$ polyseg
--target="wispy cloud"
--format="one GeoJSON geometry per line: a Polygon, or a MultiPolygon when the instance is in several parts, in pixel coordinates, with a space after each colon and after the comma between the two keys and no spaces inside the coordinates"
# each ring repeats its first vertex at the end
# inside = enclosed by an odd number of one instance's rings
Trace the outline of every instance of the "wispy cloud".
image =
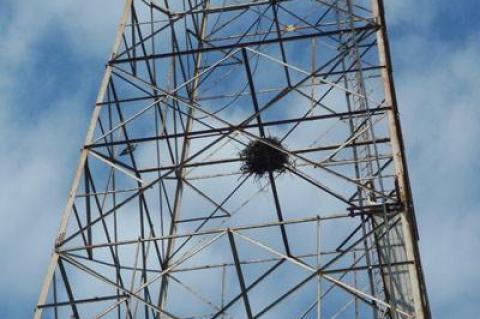
{"type": "Polygon", "coordinates": [[[0,278],[1,295],[0,314],[1,318],[30,317],[46,268],[54,236],[72,177],[91,108],[94,85],[88,82],[99,81],[104,58],[108,56],[120,9],[113,1],[36,1],[28,4],[16,1],[8,1],[2,5],[0,34],[2,38],[0,46],[0,150],[1,154],[0,187],[0,214],[2,218],[0,237],[0,249],[4,262],[1,267],[0,278]],[[97,71],[92,73],[84,72],[84,64],[90,64],[97,60],[97,71]],[[84,77],[91,77],[87,82],[84,77]]]}
{"type": "Polygon", "coordinates": [[[393,33],[400,36],[392,39],[393,57],[395,65],[397,89],[406,142],[412,185],[421,235],[420,244],[434,317],[447,318],[473,316],[477,313],[472,300],[480,295],[480,274],[475,269],[479,266],[480,234],[477,227],[480,223],[478,196],[480,186],[478,180],[480,169],[477,160],[480,150],[476,141],[480,133],[480,113],[478,108],[480,79],[480,69],[476,64],[480,50],[478,30],[463,30],[461,39],[442,34],[448,26],[439,23],[437,14],[444,6],[429,5],[430,11],[434,13],[428,24],[411,32],[402,32],[402,23],[414,15],[411,8],[394,19],[393,33]],[[434,17],[438,22],[432,26],[434,17]]]}

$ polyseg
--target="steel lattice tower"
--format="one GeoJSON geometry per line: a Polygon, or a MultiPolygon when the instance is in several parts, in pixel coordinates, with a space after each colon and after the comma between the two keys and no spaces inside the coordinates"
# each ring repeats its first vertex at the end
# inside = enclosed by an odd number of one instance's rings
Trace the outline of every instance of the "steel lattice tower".
{"type": "Polygon", "coordinates": [[[44,283],[33,318],[249,318],[423,318],[431,319],[417,244],[418,238],[394,88],[382,0],[126,0],[113,51],[108,61],[44,283]],[[255,145],[288,159],[277,169],[267,169],[263,175],[245,168],[247,147],[255,145]]]}

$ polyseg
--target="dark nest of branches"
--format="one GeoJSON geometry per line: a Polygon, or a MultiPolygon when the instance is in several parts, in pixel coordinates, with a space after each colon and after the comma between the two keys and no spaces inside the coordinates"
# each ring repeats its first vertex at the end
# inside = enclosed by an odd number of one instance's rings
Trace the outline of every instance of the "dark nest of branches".
{"type": "Polygon", "coordinates": [[[279,140],[274,137],[266,137],[260,140],[252,140],[240,154],[244,161],[244,162],[241,168],[242,173],[247,174],[253,174],[257,177],[262,177],[265,173],[272,172],[276,172],[281,173],[285,171],[286,167],[289,163],[289,158],[288,154],[284,152],[284,148],[279,140]]]}

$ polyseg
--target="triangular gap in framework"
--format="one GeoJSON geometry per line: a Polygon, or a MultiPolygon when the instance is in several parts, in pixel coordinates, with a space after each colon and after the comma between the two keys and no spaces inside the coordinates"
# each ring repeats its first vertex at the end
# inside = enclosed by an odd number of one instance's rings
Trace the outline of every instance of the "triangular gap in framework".
{"type": "MultiPolygon", "coordinates": [[[[108,237],[113,241],[114,235],[114,218],[118,218],[117,222],[119,223],[127,217],[132,221],[133,216],[125,213],[137,209],[139,197],[138,181],[127,175],[122,172],[117,172],[115,169],[101,161],[89,160],[84,169],[83,177],[76,194],[73,208],[66,232],[59,241],[62,246],[65,244],[69,247],[73,246],[72,239],[81,239],[90,244],[107,242],[108,237]]],[[[118,239],[123,236],[117,236],[118,239]]]]}
{"type": "Polygon", "coordinates": [[[46,303],[40,306],[45,310],[41,318],[50,318],[50,315],[57,315],[61,318],[81,318],[94,316],[102,309],[106,308],[124,294],[116,290],[115,287],[98,280],[93,280],[91,275],[78,268],[70,263],[70,259],[65,259],[61,256],[56,267],[55,273],[46,303]],[[92,298],[92,290],[95,290],[95,298],[92,298]],[[71,285],[73,281],[76,285],[71,285]]]}
{"type": "MultiPolygon", "coordinates": [[[[200,232],[217,228],[225,228],[230,224],[229,219],[224,217],[234,213],[233,208],[240,208],[241,194],[252,193],[246,186],[246,182],[250,176],[243,176],[241,180],[232,180],[232,178],[228,178],[215,187],[205,187],[206,185],[194,180],[188,180],[184,181],[182,201],[180,208],[181,211],[177,217],[176,230],[177,233],[189,233],[200,232]],[[218,189],[224,186],[226,187],[222,190],[218,189]]],[[[175,253],[184,249],[185,245],[193,239],[186,237],[178,239],[176,244],[175,253]]]]}
{"type": "MultiPolygon", "coordinates": [[[[167,310],[178,315],[182,314],[189,315],[207,312],[214,313],[219,311],[223,302],[224,306],[229,300],[233,300],[227,312],[228,313],[241,311],[236,307],[242,301],[234,298],[240,294],[241,289],[238,283],[237,274],[231,268],[234,263],[234,259],[230,251],[230,245],[227,234],[222,233],[207,235],[199,235],[195,240],[191,241],[192,245],[185,248],[182,252],[182,256],[188,256],[198,251],[198,247],[202,247],[214,238],[220,236],[220,238],[200,251],[192,257],[168,273],[175,278],[169,278],[168,295],[175,296],[175,301],[178,296],[182,296],[183,300],[189,300],[189,307],[185,308],[184,305],[177,302],[167,303],[167,310]],[[211,286],[215,282],[219,282],[218,286],[211,286]]],[[[177,255],[170,261],[174,265],[184,257],[177,255]]]]}
{"type": "Polygon", "coordinates": [[[290,259],[287,255],[280,253],[273,253],[268,246],[270,243],[255,241],[257,243],[247,240],[251,238],[244,236],[249,231],[234,231],[235,242],[239,245],[239,256],[243,256],[242,261],[250,260],[255,262],[242,264],[242,268],[247,277],[248,286],[255,284],[249,292],[252,310],[255,316],[277,312],[281,304],[290,303],[291,310],[299,308],[298,301],[293,302],[293,300],[306,300],[308,296],[312,295],[315,291],[312,287],[312,280],[316,277],[314,271],[297,260],[290,259]],[[250,274],[270,272],[258,283],[256,278],[250,274]]]}
{"type": "MultiPolygon", "coordinates": [[[[155,120],[161,122],[161,116],[164,115],[166,107],[160,103],[165,100],[165,98],[154,94],[150,89],[141,87],[120,74],[113,74],[110,80],[109,89],[105,98],[105,102],[101,103],[101,112],[97,123],[93,142],[94,146],[109,146],[113,145],[125,148],[129,143],[136,144],[135,139],[150,137],[156,137],[155,128],[160,132],[168,131],[171,127],[163,123],[161,129],[155,125],[155,120]]],[[[117,154],[122,151],[114,148],[109,152],[117,154]]]]}

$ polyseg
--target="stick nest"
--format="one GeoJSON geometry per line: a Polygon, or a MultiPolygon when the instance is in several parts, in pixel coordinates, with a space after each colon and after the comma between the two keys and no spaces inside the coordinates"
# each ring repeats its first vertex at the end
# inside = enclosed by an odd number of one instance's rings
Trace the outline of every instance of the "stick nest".
{"type": "Polygon", "coordinates": [[[240,152],[240,156],[245,160],[241,168],[242,173],[247,174],[253,174],[257,177],[262,177],[265,173],[272,172],[276,172],[280,173],[284,172],[286,168],[285,166],[289,164],[289,157],[287,153],[283,152],[284,148],[280,141],[274,137],[266,137],[260,140],[254,140],[250,142],[244,150],[240,152]],[[271,144],[269,146],[265,143],[271,144]]]}

